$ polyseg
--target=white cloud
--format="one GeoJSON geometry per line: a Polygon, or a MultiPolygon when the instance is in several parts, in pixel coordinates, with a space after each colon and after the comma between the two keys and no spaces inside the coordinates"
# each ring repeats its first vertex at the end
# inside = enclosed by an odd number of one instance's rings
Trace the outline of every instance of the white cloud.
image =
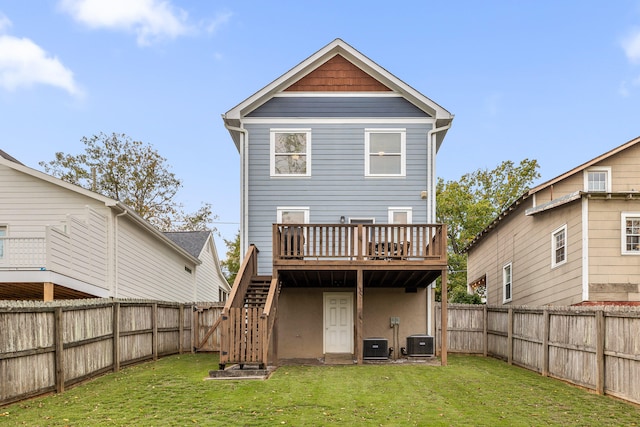
{"type": "Polygon", "coordinates": [[[209,33],[213,33],[217,31],[219,27],[225,24],[229,21],[233,14],[230,12],[226,12],[222,13],[218,13],[214,19],[210,21],[206,24],[206,31],[209,33]]]}
{"type": "Polygon", "coordinates": [[[137,35],[137,43],[142,46],[148,45],[155,41],[165,38],[174,38],[187,33],[191,30],[187,23],[188,15],[184,10],[173,7],[168,1],[153,0],[62,0],[59,4],[62,10],[68,13],[77,21],[91,28],[97,29],[102,28],[132,32],[137,35]]]}
{"type": "Polygon", "coordinates": [[[635,29],[626,37],[622,40],[621,44],[624,51],[626,55],[628,60],[632,63],[640,63],[640,29],[635,29]]]}
{"type": "Polygon", "coordinates": [[[1,11],[0,14],[0,34],[5,32],[7,29],[11,27],[12,23],[1,11]]]}
{"type": "Polygon", "coordinates": [[[25,38],[19,38],[7,35],[0,35],[0,87],[10,91],[25,87],[30,87],[36,84],[43,84],[61,88],[75,96],[82,96],[82,92],[74,80],[73,73],[56,58],[49,55],[39,46],[29,39],[25,38]]]}

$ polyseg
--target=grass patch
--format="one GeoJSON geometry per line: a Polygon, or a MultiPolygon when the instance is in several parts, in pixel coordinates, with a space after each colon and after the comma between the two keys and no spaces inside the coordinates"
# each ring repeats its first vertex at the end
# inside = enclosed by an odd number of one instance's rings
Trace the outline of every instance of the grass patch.
{"type": "Polygon", "coordinates": [[[450,355],[448,367],[413,364],[349,366],[287,366],[279,368],[269,380],[202,381],[218,365],[218,358],[213,353],[166,357],[155,363],[141,364],[100,378],[61,394],[34,399],[0,408],[0,425],[33,426],[204,426],[277,425],[308,426],[358,425],[369,426],[494,426],[498,425],[521,426],[561,425],[566,426],[638,426],[640,421],[640,407],[595,394],[490,358],[450,355]]]}

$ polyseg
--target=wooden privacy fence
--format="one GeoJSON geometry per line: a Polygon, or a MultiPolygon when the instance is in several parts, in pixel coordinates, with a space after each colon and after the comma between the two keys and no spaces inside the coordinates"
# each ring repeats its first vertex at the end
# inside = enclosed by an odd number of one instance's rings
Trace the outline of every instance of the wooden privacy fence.
{"type": "MultiPolygon", "coordinates": [[[[498,358],[519,366],[590,389],[636,403],[640,403],[640,310],[626,307],[547,307],[541,308],[519,307],[501,307],[478,305],[448,304],[448,352],[475,353],[498,358]]],[[[440,320],[440,304],[436,305],[437,340],[442,330],[440,320]]]]}
{"type": "Polygon", "coordinates": [[[193,320],[194,304],[108,300],[86,301],[66,302],[17,304],[0,307],[0,405],[51,392],[61,392],[69,386],[111,371],[117,371],[123,366],[156,359],[161,356],[191,351],[194,346],[193,320]]]}

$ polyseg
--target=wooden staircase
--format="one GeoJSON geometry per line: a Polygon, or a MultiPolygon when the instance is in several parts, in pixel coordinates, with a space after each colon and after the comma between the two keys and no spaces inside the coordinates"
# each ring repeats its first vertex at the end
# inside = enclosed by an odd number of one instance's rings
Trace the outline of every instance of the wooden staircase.
{"type": "Polygon", "coordinates": [[[244,297],[244,306],[247,307],[260,308],[264,309],[272,280],[272,276],[256,276],[252,277],[244,297]]]}
{"type": "Polygon", "coordinates": [[[280,288],[280,284],[277,277],[257,275],[257,248],[252,245],[246,255],[232,288],[231,294],[220,317],[211,329],[220,328],[220,369],[224,371],[226,364],[238,364],[242,370],[245,364],[252,365],[258,365],[259,369],[264,369],[267,365],[268,352],[275,320],[280,288]]]}

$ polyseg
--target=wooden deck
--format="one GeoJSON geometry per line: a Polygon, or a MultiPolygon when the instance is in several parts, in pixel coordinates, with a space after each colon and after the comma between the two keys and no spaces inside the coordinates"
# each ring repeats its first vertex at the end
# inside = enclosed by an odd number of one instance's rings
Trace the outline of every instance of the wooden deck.
{"type": "Polygon", "coordinates": [[[358,271],[362,271],[364,287],[394,287],[415,288],[428,286],[447,267],[446,232],[442,224],[381,224],[273,224],[273,259],[274,277],[278,276],[285,286],[310,287],[314,286],[331,287],[355,286],[358,271]]]}

